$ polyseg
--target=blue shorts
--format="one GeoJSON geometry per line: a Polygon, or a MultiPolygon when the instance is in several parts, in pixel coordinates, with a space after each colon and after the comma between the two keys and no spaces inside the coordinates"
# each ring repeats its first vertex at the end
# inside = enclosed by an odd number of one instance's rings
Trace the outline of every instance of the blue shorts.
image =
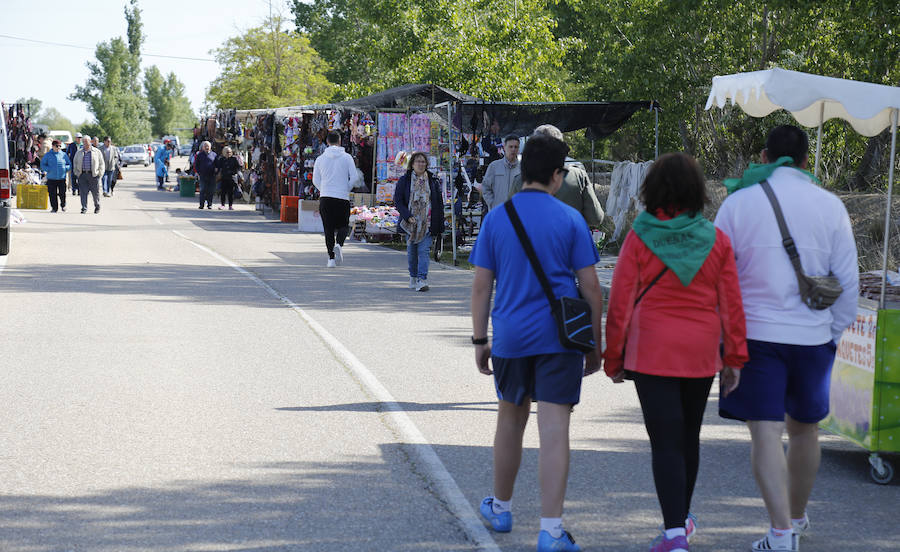
{"type": "Polygon", "coordinates": [[[584,363],[584,354],[576,352],[567,352],[538,355],[518,358],[507,358],[492,356],[492,363],[496,390],[499,399],[519,405],[529,398],[552,403],[573,405],[579,402],[584,363]]]}
{"type": "Polygon", "coordinates": [[[828,416],[829,408],[830,376],[836,350],[832,342],[816,346],[809,346],[774,343],[747,339],[749,361],[742,370],[738,388],[719,401],[720,416],[745,421],[749,420],[784,421],[786,414],[800,423],[816,423],[828,416]]]}

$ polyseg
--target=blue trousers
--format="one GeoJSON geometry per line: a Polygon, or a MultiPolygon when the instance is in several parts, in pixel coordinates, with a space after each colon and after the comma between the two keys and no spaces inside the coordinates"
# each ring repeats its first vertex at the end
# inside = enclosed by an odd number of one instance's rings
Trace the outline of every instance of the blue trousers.
{"type": "Polygon", "coordinates": [[[409,273],[410,277],[425,280],[427,276],[430,259],[429,259],[432,241],[432,236],[427,233],[425,237],[420,243],[413,243],[408,239],[407,243],[408,265],[409,273]]]}
{"type": "Polygon", "coordinates": [[[114,171],[105,171],[102,177],[102,191],[106,194],[110,193],[111,189],[111,184],[113,180],[114,171]]]}

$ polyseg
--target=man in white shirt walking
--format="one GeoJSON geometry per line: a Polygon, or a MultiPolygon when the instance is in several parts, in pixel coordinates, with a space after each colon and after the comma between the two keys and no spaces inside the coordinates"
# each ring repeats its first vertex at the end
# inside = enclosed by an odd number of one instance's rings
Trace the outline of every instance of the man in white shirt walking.
{"type": "Polygon", "coordinates": [[[742,178],[725,182],[731,193],[718,211],[715,224],[730,237],[735,252],[746,320],[749,361],[743,368],[739,388],[720,400],[720,416],[746,421],[751,435],[751,466],[770,517],[771,527],[765,537],[751,544],[752,550],[799,550],[799,537],[810,527],[806,509],[820,461],[817,424],[828,415],[831,370],[838,340],[856,316],[858,291],[857,251],[848,214],[840,198],[816,185],[814,176],[804,170],[807,166],[809,141],[805,132],[795,126],[783,125],[771,130],[762,154],[763,165],[750,166],[742,178]],[[772,206],[761,184],[767,180],[778,202],[799,255],[803,271],[807,276],[837,276],[843,291],[831,307],[816,311],[802,301],[797,278],[772,206]],[[785,454],[782,436],[786,429],[790,443],[785,454]]]}
{"type": "Polygon", "coordinates": [[[340,144],[340,133],[331,130],[325,139],[328,145],[323,154],[316,158],[313,171],[313,184],[320,192],[320,204],[319,209],[323,223],[326,246],[329,258],[326,267],[331,268],[343,263],[342,247],[349,232],[349,218],[350,210],[349,193],[356,184],[358,176],[353,159],[340,144]]]}

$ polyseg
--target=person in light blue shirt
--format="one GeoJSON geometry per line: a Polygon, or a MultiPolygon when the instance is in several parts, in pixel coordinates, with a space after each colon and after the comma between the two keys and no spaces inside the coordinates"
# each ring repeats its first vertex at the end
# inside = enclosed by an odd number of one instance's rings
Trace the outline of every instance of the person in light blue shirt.
{"type": "Polygon", "coordinates": [[[478,371],[493,376],[499,401],[494,450],[494,494],[484,499],[479,510],[495,531],[511,531],[513,517],[509,508],[522,451],[522,440],[532,401],[538,401],[538,423],[540,430],[541,530],[538,536],[538,552],[553,550],[574,552],[581,550],[561,524],[569,460],[568,432],[571,407],[579,402],[582,377],[600,369],[599,361],[602,295],[594,264],[600,259],[586,222],[579,212],[553,197],[564,179],[567,146],[557,138],[534,134],[526,143],[521,164],[524,185],[522,191],[510,199],[524,227],[555,296],[584,297],[591,306],[593,330],[597,349],[586,355],[561,345],[549,303],[505,209],[492,209],[487,216],[468,260],[476,266],[472,292],[473,341],[478,371]],[[493,326],[493,344],[488,344],[488,318],[493,326]],[[491,293],[496,280],[496,295],[491,309],[491,293]]]}
{"type": "Polygon", "coordinates": [[[66,198],[66,181],[67,175],[72,167],[71,161],[65,151],[61,150],[61,142],[53,139],[51,149],[41,159],[41,170],[45,172],[47,177],[47,185],[51,207],[51,211],[55,213],[60,208],[65,212],[66,198]]]}
{"type": "Polygon", "coordinates": [[[167,143],[167,146],[159,147],[154,155],[155,170],[157,181],[157,189],[161,190],[165,189],[163,185],[168,176],[168,168],[167,163],[171,155],[170,150],[167,143]]]}

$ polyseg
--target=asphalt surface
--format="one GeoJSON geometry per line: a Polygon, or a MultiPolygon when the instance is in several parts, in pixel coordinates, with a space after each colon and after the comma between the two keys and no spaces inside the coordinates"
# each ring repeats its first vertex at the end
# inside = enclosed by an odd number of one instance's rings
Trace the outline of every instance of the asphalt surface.
{"type": "MultiPolygon", "coordinates": [[[[199,210],[194,200],[154,189],[152,168],[128,167],[113,198],[102,198],[101,213],[80,215],[77,195],[68,199],[68,213],[24,211],[28,222],[13,227],[11,253],[0,267],[0,351],[0,551],[382,551],[533,550],[539,526],[536,426],[530,426],[513,504],[516,528],[509,534],[488,534],[473,513],[491,489],[491,452],[496,405],[491,381],[474,368],[468,302],[471,272],[432,264],[429,293],[407,290],[406,255],[374,244],[348,243],[343,267],[327,270],[323,238],[262,217],[249,205],[239,204],[235,211],[199,210]]],[[[633,387],[595,375],[587,379],[572,419],[572,454],[565,524],[585,550],[645,551],[661,519],[652,482],[648,444],[633,387]]],[[[801,548],[820,552],[900,550],[900,487],[870,483],[865,451],[837,437],[824,435],[822,467],[809,510],[813,529],[801,548]]],[[[718,418],[714,391],[702,435],[702,463],[693,508],[701,523],[692,551],[746,550],[768,525],[749,467],[749,437],[744,426],[718,418]]]]}

